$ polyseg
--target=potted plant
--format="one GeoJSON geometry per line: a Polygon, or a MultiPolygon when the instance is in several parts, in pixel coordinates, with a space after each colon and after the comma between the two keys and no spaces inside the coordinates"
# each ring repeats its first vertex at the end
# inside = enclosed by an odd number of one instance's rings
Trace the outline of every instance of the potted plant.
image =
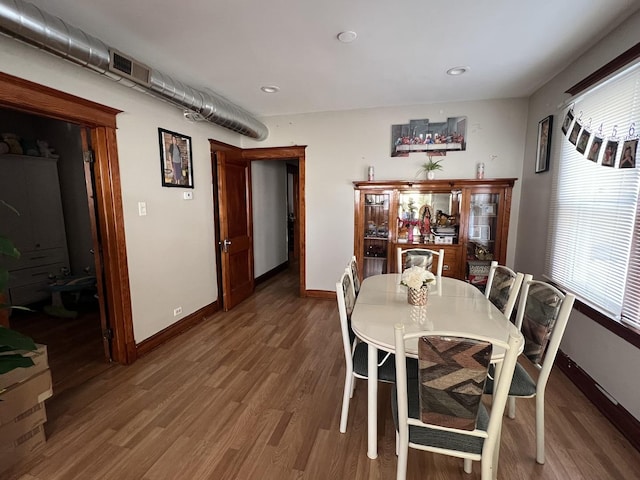
{"type": "Polygon", "coordinates": [[[422,173],[426,173],[427,179],[432,180],[435,178],[435,171],[444,169],[441,163],[444,159],[437,160],[433,160],[432,156],[428,156],[428,161],[422,164],[421,168],[418,172],[418,175],[422,173]]]}
{"type": "MultiPolygon", "coordinates": [[[[16,368],[26,368],[34,365],[33,360],[27,356],[23,356],[22,352],[27,351],[35,351],[37,347],[32,339],[13,330],[4,326],[0,325],[0,375],[8,372],[16,368]]],[[[12,307],[9,304],[5,303],[4,292],[7,286],[9,274],[8,270],[4,264],[0,263],[0,315],[6,315],[6,311],[12,307]]],[[[20,254],[16,247],[10,239],[4,235],[0,235],[0,257],[19,258],[20,254]]],[[[5,202],[0,199],[0,204],[18,214],[16,210],[5,202]]]]}

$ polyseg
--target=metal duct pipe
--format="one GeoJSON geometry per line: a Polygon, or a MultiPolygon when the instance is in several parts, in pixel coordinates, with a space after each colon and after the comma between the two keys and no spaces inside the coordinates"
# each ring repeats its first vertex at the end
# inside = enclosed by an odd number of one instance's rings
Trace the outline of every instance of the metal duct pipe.
{"type": "Polygon", "coordinates": [[[0,0],[0,29],[14,37],[28,42],[62,57],[98,72],[127,86],[150,93],[181,107],[192,110],[208,121],[254,139],[263,140],[268,136],[268,128],[245,110],[211,91],[201,91],[184,84],[159,71],[150,69],[150,87],[140,85],[109,70],[111,48],[98,39],[72,26],[29,3],[21,0],[0,0]]]}

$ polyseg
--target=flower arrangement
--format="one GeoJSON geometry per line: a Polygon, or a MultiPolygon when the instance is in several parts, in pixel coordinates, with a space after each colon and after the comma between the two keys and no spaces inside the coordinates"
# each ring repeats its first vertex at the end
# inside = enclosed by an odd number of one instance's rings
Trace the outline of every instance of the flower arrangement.
{"type": "Polygon", "coordinates": [[[436,278],[434,274],[430,271],[418,266],[413,266],[403,271],[401,278],[401,284],[414,289],[419,289],[423,286],[428,284],[434,282],[436,278]]]}

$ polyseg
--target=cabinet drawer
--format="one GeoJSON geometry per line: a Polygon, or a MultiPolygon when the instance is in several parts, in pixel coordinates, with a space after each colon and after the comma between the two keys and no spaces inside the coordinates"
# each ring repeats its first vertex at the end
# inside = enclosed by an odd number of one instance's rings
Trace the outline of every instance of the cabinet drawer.
{"type": "Polygon", "coordinates": [[[64,263],[58,263],[54,264],[9,271],[9,288],[19,287],[25,285],[42,282],[45,286],[52,282],[52,278],[58,275],[61,275],[63,268],[69,267],[64,263]]]}
{"type": "MultiPolygon", "coordinates": [[[[64,248],[54,248],[52,249],[34,250],[23,252],[22,251],[19,259],[8,259],[5,263],[6,267],[11,271],[21,269],[26,269],[41,266],[67,262],[64,248]]],[[[59,270],[56,274],[60,274],[59,270]]]]}
{"type": "Polygon", "coordinates": [[[40,301],[50,299],[51,295],[50,291],[48,290],[49,280],[13,288],[8,288],[11,304],[17,306],[25,306],[40,301]]]}
{"type": "MultiPolygon", "coordinates": [[[[458,278],[460,278],[459,271],[459,248],[444,248],[445,251],[443,267],[443,276],[458,278]]],[[[435,247],[443,248],[440,244],[435,247]]]]}

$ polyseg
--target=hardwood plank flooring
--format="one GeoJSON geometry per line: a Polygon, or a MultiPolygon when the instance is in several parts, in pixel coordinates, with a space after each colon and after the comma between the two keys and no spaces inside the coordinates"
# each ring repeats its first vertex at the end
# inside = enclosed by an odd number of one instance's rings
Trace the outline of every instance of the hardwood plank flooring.
{"type": "MultiPolygon", "coordinates": [[[[359,382],[351,402],[347,434],[338,431],[344,372],[344,362],[335,300],[297,298],[297,277],[286,271],[259,286],[254,296],[229,312],[216,314],[127,367],[116,365],[87,382],[58,394],[47,402],[47,442],[43,449],[0,476],[6,480],[150,480],[251,479],[270,480],[293,479],[394,479],[396,464],[394,430],[390,412],[390,386],[379,387],[379,458],[373,461],[366,457],[366,382],[359,382]]],[[[500,456],[499,479],[597,480],[639,478],[640,455],[559,370],[554,370],[547,388],[547,464],[535,464],[534,400],[518,400],[516,420],[505,418],[500,456]]],[[[475,462],[472,475],[463,474],[462,460],[409,450],[408,479],[480,479],[480,466],[475,462]]]]}

